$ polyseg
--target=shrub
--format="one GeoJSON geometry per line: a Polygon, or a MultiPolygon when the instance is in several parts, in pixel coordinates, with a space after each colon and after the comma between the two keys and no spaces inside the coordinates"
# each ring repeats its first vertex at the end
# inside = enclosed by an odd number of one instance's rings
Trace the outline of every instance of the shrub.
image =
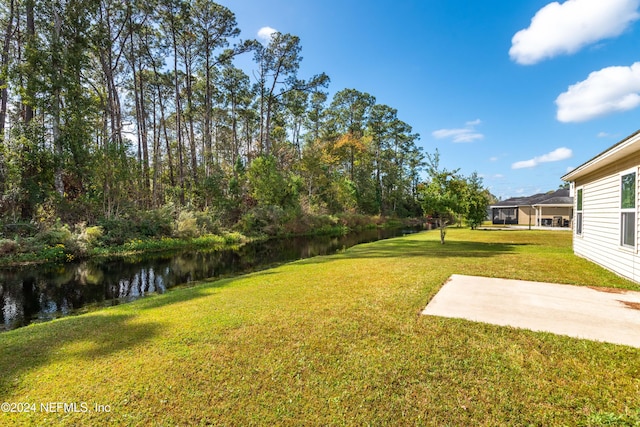
{"type": "Polygon", "coordinates": [[[83,234],[83,238],[88,242],[93,244],[94,243],[103,235],[103,231],[102,227],[98,226],[94,226],[90,227],[87,227],[84,232],[83,234]]]}
{"type": "Polygon", "coordinates": [[[223,236],[225,243],[230,244],[237,243],[241,243],[247,241],[246,237],[242,234],[237,232],[231,232],[229,233],[225,233],[223,236]]]}
{"type": "Polygon", "coordinates": [[[198,212],[194,213],[199,234],[201,235],[210,234],[219,234],[221,227],[219,216],[218,212],[210,211],[205,211],[203,212],[198,212]]]}
{"type": "Polygon", "coordinates": [[[146,237],[167,237],[172,235],[174,228],[174,211],[173,207],[169,205],[158,209],[146,211],[139,214],[136,220],[133,220],[136,231],[138,235],[146,237]]]}
{"type": "Polygon", "coordinates": [[[285,225],[285,233],[288,234],[298,235],[305,234],[313,234],[317,235],[324,234],[342,234],[347,231],[347,227],[341,224],[339,224],[337,218],[329,215],[312,215],[308,214],[304,215],[298,216],[288,221],[285,225]]]}
{"type": "Polygon", "coordinates": [[[84,223],[76,225],[76,236],[75,238],[76,244],[80,253],[85,253],[98,244],[99,240],[103,235],[103,228],[99,226],[94,226],[86,227],[84,223]]]}
{"type": "Polygon", "coordinates": [[[175,233],[176,237],[183,238],[195,238],[198,234],[198,228],[197,221],[196,217],[193,212],[187,211],[181,211],[176,222],[175,233]]]}
{"type": "Polygon", "coordinates": [[[10,255],[16,253],[18,249],[18,245],[16,241],[9,239],[0,239],[0,255],[10,255]]]}
{"type": "Polygon", "coordinates": [[[340,233],[342,234],[347,232],[348,228],[341,224],[339,222],[337,217],[329,215],[319,215],[311,217],[311,227],[310,231],[316,234],[331,234],[340,233]]]}
{"type": "Polygon", "coordinates": [[[358,214],[345,213],[338,215],[339,222],[340,224],[353,230],[361,230],[367,228],[374,228],[381,222],[379,217],[372,217],[364,215],[358,214]]]}
{"type": "Polygon", "coordinates": [[[36,240],[41,243],[50,246],[62,245],[66,245],[71,240],[72,234],[67,224],[61,224],[60,221],[56,221],[56,223],[50,228],[40,232],[36,236],[36,240]]]}
{"type": "Polygon", "coordinates": [[[46,262],[53,262],[60,263],[69,260],[69,261],[73,259],[73,255],[69,259],[65,250],[65,246],[61,244],[56,245],[51,247],[47,247],[43,249],[39,252],[39,258],[43,259],[46,262]]]}
{"type": "Polygon", "coordinates": [[[135,234],[134,230],[135,228],[133,223],[124,218],[112,218],[108,219],[104,219],[100,222],[103,229],[104,233],[101,239],[101,242],[108,246],[111,245],[121,245],[132,238],[135,234]]]}
{"type": "Polygon", "coordinates": [[[0,224],[0,237],[15,237],[13,238],[22,237],[33,237],[38,231],[38,227],[31,223],[27,222],[16,222],[10,223],[0,224]]]}
{"type": "Polygon", "coordinates": [[[287,222],[288,216],[285,210],[279,206],[271,205],[267,206],[259,206],[252,209],[242,216],[238,224],[241,231],[248,234],[265,234],[271,236],[279,235],[283,233],[283,225],[287,222]]]}
{"type": "Polygon", "coordinates": [[[145,237],[168,237],[172,235],[174,230],[173,209],[170,205],[159,209],[139,213],[131,217],[126,216],[114,218],[104,219],[99,222],[103,229],[104,234],[100,241],[107,245],[121,245],[130,240],[145,237]]]}

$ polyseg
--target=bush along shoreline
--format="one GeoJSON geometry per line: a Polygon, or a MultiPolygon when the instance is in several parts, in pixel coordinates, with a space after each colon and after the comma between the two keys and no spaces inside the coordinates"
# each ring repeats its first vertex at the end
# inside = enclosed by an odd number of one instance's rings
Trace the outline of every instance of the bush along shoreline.
{"type": "Polygon", "coordinates": [[[91,258],[128,256],[142,253],[167,252],[186,249],[225,248],[265,239],[298,236],[343,235],[351,232],[377,228],[394,228],[406,226],[419,226],[423,224],[423,219],[395,218],[354,214],[324,215],[303,214],[293,216],[283,215],[276,206],[262,212],[246,215],[233,228],[223,228],[214,216],[206,212],[194,212],[185,210],[175,213],[167,209],[161,209],[145,212],[133,218],[121,218],[104,220],[92,225],[83,222],[73,225],[63,223],[58,219],[50,223],[0,224],[0,268],[9,268],[23,265],[52,263],[56,264],[72,262],[91,258]]]}

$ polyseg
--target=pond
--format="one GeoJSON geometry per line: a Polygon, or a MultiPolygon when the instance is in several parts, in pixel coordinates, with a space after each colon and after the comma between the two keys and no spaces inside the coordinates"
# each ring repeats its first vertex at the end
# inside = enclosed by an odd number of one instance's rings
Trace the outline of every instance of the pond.
{"type": "Polygon", "coordinates": [[[34,266],[0,270],[0,332],[39,322],[88,311],[96,308],[110,306],[132,301],[151,294],[163,293],[174,287],[209,278],[226,277],[263,269],[286,262],[321,255],[332,254],[358,244],[404,235],[418,231],[417,229],[375,229],[336,237],[320,236],[277,239],[243,245],[235,249],[213,250],[196,250],[103,260],[90,260],[71,264],[34,266]]]}

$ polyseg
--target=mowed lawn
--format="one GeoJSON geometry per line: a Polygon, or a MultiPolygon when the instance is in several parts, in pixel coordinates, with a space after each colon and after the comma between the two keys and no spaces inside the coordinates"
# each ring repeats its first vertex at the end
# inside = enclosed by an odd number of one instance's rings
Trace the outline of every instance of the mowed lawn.
{"type": "Polygon", "coordinates": [[[419,315],[421,311],[452,273],[585,285],[639,289],[636,285],[571,254],[571,233],[538,231],[477,231],[450,229],[442,247],[437,230],[358,246],[336,255],[312,258],[237,278],[215,281],[95,312],[31,326],[0,335],[0,402],[35,404],[36,413],[0,413],[0,425],[465,425],[638,425],[640,421],[640,349],[459,320],[419,315]],[[61,412],[44,412],[50,402],[76,403],[77,412],[64,412],[64,406],[49,406],[61,412]]]}

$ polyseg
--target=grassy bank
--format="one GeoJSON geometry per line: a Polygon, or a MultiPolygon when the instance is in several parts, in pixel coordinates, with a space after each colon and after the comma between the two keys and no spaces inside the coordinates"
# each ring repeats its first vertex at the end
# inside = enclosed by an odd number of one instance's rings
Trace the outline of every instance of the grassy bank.
{"type": "Polygon", "coordinates": [[[99,226],[87,226],[84,222],[73,226],[57,221],[53,224],[36,227],[29,224],[12,224],[22,228],[12,228],[13,234],[6,231],[9,227],[0,225],[0,267],[11,267],[17,265],[51,263],[56,264],[97,257],[125,256],[144,253],[163,252],[186,249],[211,249],[272,238],[299,236],[343,235],[353,231],[376,228],[393,228],[422,225],[424,220],[407,218],[402,219],[354,214],[326,215],[301,215],[286,219],[265,215],[255,217],[237,231],[220,227],[212,218],[204,213],[184,211],[176,219],[171,211],[160,209],[142,214],[140,218],[122,218],[110,220],[99,226]]]}
{"type": "Polygon", "coordinates": [[[165,252],[189,249],[208,249],[229,247],[255,240],[238,233],[225,233],[218,235],[207,235],[191,238],[175,238],[171,237],[155,238],[137,238],[120,245],[91,247],[87,249],[78,249],[77,246],[71,247],[62,243],[58,243],[54,245],[46,245],[26,252],[4,255],[0,261],[0,267],[8,268],[16,265],[53,263],[57,264],[91,258],[120,257],[146,253],[165,252]]]}
{"type": "Polygon", "coordinates": [[[0,413],[1,425],[461,425],[634,425],[640,421],[640,349],[458,320],[423,316],[418,313],[452,273],[638,289],[636,285],[571,254],[569,233],[534,231],[475,231],[451,229],[443,247],[436,231],[357,246],[337,255],[312,258],[246,276],[212,282],[88,314],[30,326],[0,335],[1,353],[0,402],[35,403],[36,413],[0,413]],[[86,403],[87,413],[43,413],[41,405],[49,402],[86,403]],[[95,412],[95,405],[108,406],[109,412],[95,412]]]}

